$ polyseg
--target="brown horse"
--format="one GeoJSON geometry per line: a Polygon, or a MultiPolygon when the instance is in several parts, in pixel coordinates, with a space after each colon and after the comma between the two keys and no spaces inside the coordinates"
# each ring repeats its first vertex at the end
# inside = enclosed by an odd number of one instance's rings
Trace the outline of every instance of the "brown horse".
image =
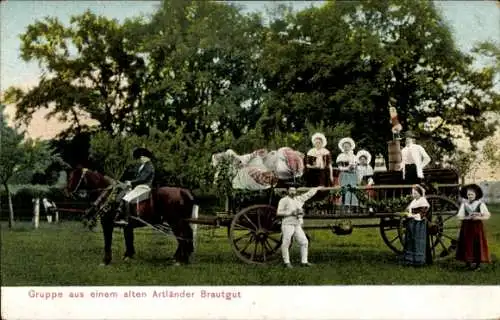
{"type": "MultiPolygon", "coordinates": [[[[137,206],[136,213],[142,220],[153,225],[158,223],[167,222],[171,228],[178,242],[178,246],[174,255],[175,265],[185,264],[189,263],[189,257],[194,250],[193,243],[193,232],[189,223],[186,219],[191,217],[191,213],[195,206],[195,201],[190,191],[182,188],[168,187],[161,187],[151,191],[151,199],[140,202],[137,206]]],[[[95,202],[86,212],[87,219],[96,219],[100,217],[104,238],[104,265],[108,265],[112,259],[112,237],[115,224],[117,201],[107,201],[108,197],[121,183],[97,172],[82,168],[77,168],[72,170],[68,176],[66,195],[76,197],[78,192],[89,192],[90,200],[95,202]]],[[[128,225],[124,227],[124,234],[126,249],[123,259],[133,258],[135,253],[134,242],[134,229],[147,225],[134,219],[130,219],[128,225]]]]}

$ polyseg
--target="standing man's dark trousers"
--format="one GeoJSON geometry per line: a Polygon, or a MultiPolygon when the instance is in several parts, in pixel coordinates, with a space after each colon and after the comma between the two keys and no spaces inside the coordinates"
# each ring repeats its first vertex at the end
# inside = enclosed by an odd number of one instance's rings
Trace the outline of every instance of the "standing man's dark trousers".
{"type": "Polygon", "coordinates": [[[417,172],[417,168],[415,164],[409,164],[405,165],[405,178],[404,180],[405,184],[420,184],[422,181],[422,179],[418,177],[417,172]]]}

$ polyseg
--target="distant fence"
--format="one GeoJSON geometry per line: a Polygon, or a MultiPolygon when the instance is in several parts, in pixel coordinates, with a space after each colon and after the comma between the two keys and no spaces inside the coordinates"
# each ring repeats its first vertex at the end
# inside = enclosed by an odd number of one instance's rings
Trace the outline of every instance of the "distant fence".
{"type": "Polygon", "coordinates": [[[483,200],[487,203],[492,204],[500,204],[500,181],[484,181],[479,183],[479,185],[483,191],[484,195],[484,196],[483,200]]]}
{"type": "MultiPolygon", "coordinates": [[[[57,207],[59,214],[59,220],[80,220],[84,210],[89,207],[89,203],[84,201],[74,201],[66,200],[64,201],[54,201],[57,207]]],[[[12,200],[13,204],[15,221],[29,221],[33,219],[34,205],[31,198],[14,196],[12,200]]],[[[4,221],[8,220],[9,210],[8,200],[6,196],[2,196],[1,199],[0,216],[0,220],[4,221]]],[[[45,220],[46,213],[42,205],[40,208],[40,219],[45,220]]]]}
{"type": "MultiPolygon", "coordinates": [[[[61,198],[57,199],[50,199],[55,203],[59,213],[59,221],[70,220],[80,220],[85,209],[89,208],[90,204],[88,201],[77,200],[73,200],[65,198],[61,198]]],[[[14,218],[18,221],[29,221],[33,219],[34,213],[34,209],[33,196],[26,194],[17,194],[12,197],[12,199],[14,210],[14,218]]],[[[220,200],[212,195],[210,196],[201,196],[195,197],[200,208],[200,214],[209,215],[221,210],[220,205],[220,200]]],[[[8,199],[6,195],[0,196],[1,201],[0,212],[0,221],[4,221],[8,220],[9,212],[8,199]]],[[[46,213],[42,205],[40,207],[39,211],[40,221],[45,220],[46,213]]]]}

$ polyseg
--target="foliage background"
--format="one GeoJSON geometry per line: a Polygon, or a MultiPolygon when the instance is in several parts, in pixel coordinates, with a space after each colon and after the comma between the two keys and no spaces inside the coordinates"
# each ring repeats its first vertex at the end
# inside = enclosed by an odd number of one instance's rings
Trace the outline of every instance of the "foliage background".
{"type": "MultiPolygon", "coordinates": [[[[152,16],[140,16],[120,22],[88,11],[73,17],[68,25],[52,17],[33,22],[20,37],[22,58],[27,62],[37,62],[45,71],[38,85],[27,91],[12,87],[3,94],[3,101],[17,105],[16,120],[27,124],[36,110],[49,109],[51,116],[71,124],[70,128],[51,142],[52,146],[70,166],[79,164],[100,170],[113,177],[123,177],[131,163],[131,149],[140,144],[155,151],[159,184],[177,185],[197,190],[199,194],[215,193],[210,156],[230,148],[241,154],[260,148],[275,148],[287,146],[306,152],[311,146],[310,137],[316,131],[324,132],[334,159],[339,152],[337,143],[340,138],[350,135],[357,143],[357,149],[368,149],[373,155],[381,153],[387,158],[387,141],[392,139],[387,101],[394,97],[404,130],[415,130],[435,161],[442,164],[447,156],[449,163],[464,172],[472,170],[468,160],[456,152],[454,127],[461,128],[474,147],[478,142],[492,135],[498,123],[489,119],[500,110],[499,92],[495,88],[498,75],[499,43],[479,43],[474,53],[493,58],[495,64],[479,69],[473,67],[475,57],[459,51],[454,42],[448,25],[432,2],[414,1],[402,4],[398,1],[343,2],[327,1],[324,5],[295,11],[283,4],[272,5],[265,16],[259,13],[244,13],[239,6],[225,2],[164,0],[152,16]],[[90,118],[99,125],[89,127],[82,124],[84,118],[90,118]]],[[[485,161],[498,163],[497,143],[493,141],[488,145],[485,161]]],[[[56,166],[48,170],[62,170],[56,166]]]]}

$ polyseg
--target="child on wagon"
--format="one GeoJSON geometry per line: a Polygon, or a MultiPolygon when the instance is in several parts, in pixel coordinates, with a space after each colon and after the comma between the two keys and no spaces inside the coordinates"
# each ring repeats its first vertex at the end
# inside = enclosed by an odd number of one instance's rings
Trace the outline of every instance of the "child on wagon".
{"type": "Polygon", "coordinates": [[[408,206],[406,231],[404,245],[403,262],[405,265],[418,266],[422,266],[426,264],[432,264],[432,258],[430,244],[427,227],[427,215],[430,206],[425,196],[425,189],[420,185],[414,185],[412,189],[412,195],[413,199],[409,206],[408,206]]]}
{"type": "Polygon", "coordinates": [[[456,218],[462,221],[458,242],[456,256],[457,260],[465,262],[467,267],[472,270],[478,270],[481,263],[487,263],[491,262],[485,233],[482,220],[486,220],[490,218],[490,214],[484,202],[480,200],[483,196],[483,192],[479,186],[475,184],[471,184],[463,187],[460,191],[461,198],[467,199],[461,205],[456,218]]]}

